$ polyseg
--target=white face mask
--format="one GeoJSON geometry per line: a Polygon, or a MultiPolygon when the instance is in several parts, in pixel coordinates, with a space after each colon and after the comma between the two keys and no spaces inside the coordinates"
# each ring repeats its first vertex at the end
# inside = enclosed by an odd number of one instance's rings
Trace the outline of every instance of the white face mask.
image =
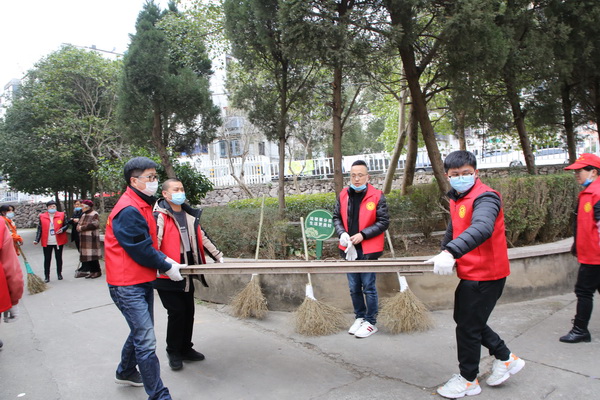
{"type": "Polygon", "coordinates": [[[145,185],[145,189],[143,190],[139,190],[143,193],[148,196],[154,196],[158,189],[158,181],[153,181],[151,182],[146,182],[145,185]]]}

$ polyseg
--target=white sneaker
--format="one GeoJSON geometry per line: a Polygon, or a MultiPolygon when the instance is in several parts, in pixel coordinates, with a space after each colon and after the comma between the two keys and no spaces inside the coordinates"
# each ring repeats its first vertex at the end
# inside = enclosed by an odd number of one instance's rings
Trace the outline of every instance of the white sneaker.
{"type": "Polygon", "coordinates": [[[367,321],[364,321],[356,332],[354,337],[361,338],[365,338],[377,332],[378,328],[367,321]]]}
{"type": "Polygon", "coordinates": [[[455,374],[445,385],[437,389],[437,393],[444,397],[453,399],[457,398],[461,398],[465,396],[472,396],[481,393],[481,388],[476,378],[473,382],[468,381],[459,374],[455,374]]]}
{"type": "Polygon", "coordinates": [[[363,323],[365,321],[364,318],[357,318],[351,326],[348,331],[349,334],[354,335],[363,323]]]}
{"type": "Polygon", "coordinates": [[[521,359],[512,353],[511,353],[508,360],[504,361],[496,359],[493,364],[491,373],[485,382],[490,386],[495,386],[499,385],[507,380],[510,376],[515,374],[519,372],[525,365],[525,361],[521,359]]]}

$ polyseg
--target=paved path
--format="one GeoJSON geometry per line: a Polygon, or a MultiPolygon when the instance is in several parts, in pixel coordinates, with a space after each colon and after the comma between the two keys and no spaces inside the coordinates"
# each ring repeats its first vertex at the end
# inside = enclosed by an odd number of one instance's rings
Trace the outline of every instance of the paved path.
{"type": "MultiPolygon", "coordinates": [[[[195,347],[206,355],[206,361],[185,364],[181,371],[170,371],[165,352],[165,312],[156,296],[156,332],[163,379],[175,399],[269,400],[296,399],[358,400],[363,399],[435,399],[435,388],[457,371],[453,316],[450,310],[432,312],[437,327],[425,333],[393,335],[381,331],[368,339],[356,339],[344,332],[325,337],[309,338],[294,333],[292,314],[271,311],[265,321],[239,320],[229,315],[226,306],[198,304],[194,336],[195,347]]],[[[77,260],[76,249],[65,249],[64,281],[57,281],[53,275],[49,290],[33,296],[26,294],[21,303],[21,319],[13,324],[0,323],[0,337],[4,342],[4,348],[0,353],[0,399],[80,400],[85,399],[135,400],[147,398],[143,388],[125,387],[112,382],[121,347],[128,333],[125,321],[110,299],[104,279],[73,279],[77,260]]],[[[558,343],[558,337],[568,331],[575,306],[574,294],[564,294],[538,300],[497,306],[490,323],[502,336],[513,352],[526,360],[526,368],[500,387],[492,388],[483,384],[479,399],[600,399],[600,311],[595,311],[591,325],[592,343],[571,345],[558,343]]],[[[33,230],[22,230],[26,243],[25,249],[38,277],[42,275],[42,248],[31,245],[33,230]]],[[[485,379],[492,360],[482,352],[481,373],[485,379]]]]}

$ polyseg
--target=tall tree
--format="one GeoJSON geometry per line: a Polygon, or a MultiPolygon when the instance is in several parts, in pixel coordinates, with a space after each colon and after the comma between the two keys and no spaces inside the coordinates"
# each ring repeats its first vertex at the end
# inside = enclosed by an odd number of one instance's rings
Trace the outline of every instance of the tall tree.
{"type": "Polygon", "coordinates": [[[121,122],[131,141],[143,145],[151,143],[157,151],[168,176],[175,177],[175,171],[171,160],[170,149],[177,151],[190,150],[197,142],[208,143],[213,139],[217,128],[220,124],[220,110],[213,104],[209,87],[209,78],[212,73],[210,60],[207,56],[202,37],[194,36],[194,22],[180,14],[173,3],[169,3],[169,9],[162,12],[154,2],[150,1],[145,4],[136,21],[136,32],[131,38],[131,43],[124,59],[124,73],[121,81],[119,105],[121,122]]]}

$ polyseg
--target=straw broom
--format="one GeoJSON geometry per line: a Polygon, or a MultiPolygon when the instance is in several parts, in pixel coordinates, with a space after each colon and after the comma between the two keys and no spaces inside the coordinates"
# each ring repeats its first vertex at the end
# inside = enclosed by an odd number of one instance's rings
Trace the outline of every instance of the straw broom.
{"type": "Polygon", "coordinates": [[[27,273],[27,287],[30,294],[33,295],[44,291],[48,288],[46,284],[39,276],[35,275],[20,245],[19,247],[20,252],[23,257],[27,273]]]}
{"type": "MultiPolygon", "coordinates": [[[[306,293],[304,301],[295,312],[296,332],[306,336],[320,336],[333,334],[345,327],[346,323],[343,311],[317,300],[314,296],[311,278],[311,274],[308,272],[308,283],[306,286],[306,293]]],[[[301,226],[304,245],[305,258],[308,262],[308,254],[307,243],[304,228],[304,220],[301,216],[301,226]]]]}
{"type": "MultiPolygon", "coordinates": [[[[260,286],[259,278],[259,274],[252,274],[250,282],[246,285],[244,289],[234,296],[230,304],[234,316],[245,319],[252,317],[258,319],[264,319],[268,311],[266,298],[265,297],[260,286]]],[[[264,213],[265,194],[262,198],[259,226],[255,256],[255,261],[259,260],[258,259],[264,213]]]]}
{"type": "MultiPolygon", "coordinates": [[[[391,333],[395,334],[403,332],[408,332],[425,331],[429,329],[433,326],[433,322],[426,307],[423,303],[409,288],[405,277],[397,273],[400,288],[400,292],[390,298],[382,300],[382,306],[379,313],[379,318],[381,322],[391,333]]],[[[395,254],[389,233],[386,230],[386,235],[392,254],[392,256],[395,260],[395,254]]]]}

